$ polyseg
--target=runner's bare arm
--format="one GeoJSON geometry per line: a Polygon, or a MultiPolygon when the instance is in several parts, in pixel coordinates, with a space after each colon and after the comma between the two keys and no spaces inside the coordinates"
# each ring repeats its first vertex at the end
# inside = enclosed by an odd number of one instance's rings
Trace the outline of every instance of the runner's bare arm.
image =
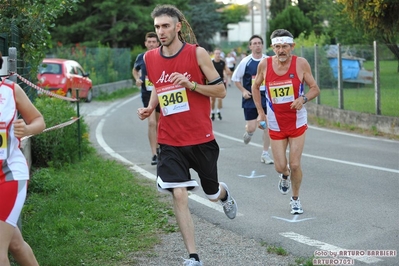
{"type": "Polygon", "coordinates": [[[258,117],[258,121],[265,121],[265,116],[261,100],[260,87],[264,81],[266,65],[267,61],[268,60],[264,59],[259,63],[257,70],[257,73],[254,81],[251,88],[252,88],[252,97],[257,109],[259,115],[258,117]]]}
{"type": "Polygon", "coordinates": [[[30,135],[34,135],[42,132],[45,128],[45,123],[44,119],[42,115],[36,108],[29,99],[26,94],[18,84],[15,84],[16,106],[18,111],[24,119],[19,119],[14,122],[14,132],[17,137],[22,137],[30,135]]]}

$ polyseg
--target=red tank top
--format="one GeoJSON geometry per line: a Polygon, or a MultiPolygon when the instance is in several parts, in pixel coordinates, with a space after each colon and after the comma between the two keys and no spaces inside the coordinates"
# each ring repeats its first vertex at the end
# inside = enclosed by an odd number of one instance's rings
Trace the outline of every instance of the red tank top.
{"type": "Polygon", "coordinates": [[[202,144],[210,141],[214,139],[212,127],[212,123],[209,116],[210,112],[210,98],[199,93],[180,86],[175,86],[170,82],[169,77],[173,72],[183,73],[190,81],[194,81],[200,84],[205,84],[205,78],[198,64],[196,53],[197,45],[184,43],[180,51],[175,55],[171,57],[164,57],[161,53],[162,47],[145,52],[145,62],[149,79],[153,83],[158,96],[161,109],[161,113],[158,126],[158,143],[174,146],[184,146],[202,144]]]}
{"type": "Polygon", "coordinates": [[[269,127],[270,130],[281,131],[289,131],[294,130],[306,124],[307,122],[307,113],[304,107],[301,110],[291,109],[292,102],[303,94],[304,90],[303,84],[299,78],[296,70],[297,60],[297,56],[293,55],[289,69],[284,75],[277,75],[274,70],[272,64],[272,57],[267,58],[267,71],[265,79],[266,80],[267,100],[267,111],[269,127]]]}

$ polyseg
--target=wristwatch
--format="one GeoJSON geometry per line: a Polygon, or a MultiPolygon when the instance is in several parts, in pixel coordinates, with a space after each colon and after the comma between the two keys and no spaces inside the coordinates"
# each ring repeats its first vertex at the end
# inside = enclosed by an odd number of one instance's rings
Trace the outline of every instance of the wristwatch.
{"type": "Polygon", "coordinates": [[[302,95],[304,101],[303,104],[306,104],[308,100],[308,98],[304,95],[302,95]]]}

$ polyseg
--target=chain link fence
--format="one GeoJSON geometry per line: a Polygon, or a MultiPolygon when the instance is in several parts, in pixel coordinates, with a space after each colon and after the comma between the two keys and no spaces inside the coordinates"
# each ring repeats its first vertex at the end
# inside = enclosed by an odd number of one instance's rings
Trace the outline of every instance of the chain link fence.
{"type": "Polygon", "coordinates": [[[86,72],[90,73],[90,78],[93,82],[93,86],[96,85],[114,82],[123,80],[132,79],[131,68],[131,50],[128,48],[117,48],[101,47],[97,48],[83,47],[77,45],[71,48],[66,48],[60,47],[53,49],[48,53],[47,57],[68,59],[78,61],[86,72]]]}
{"type": "Polygon", "coordinates": [[[315,45],[314,47],[302,47],[294,49],[294,54],[304,57],[308,60],[321,91],[320,95],[317,100],[318,105],[319,104],[341,109],[386,116],[399,117],[399,110],[398,106],[399,94],[399,76],[398,67],[399,61],[392,52],[385,44],[375,43],[375,45],[343,45],[319,47],[315,45]]]}

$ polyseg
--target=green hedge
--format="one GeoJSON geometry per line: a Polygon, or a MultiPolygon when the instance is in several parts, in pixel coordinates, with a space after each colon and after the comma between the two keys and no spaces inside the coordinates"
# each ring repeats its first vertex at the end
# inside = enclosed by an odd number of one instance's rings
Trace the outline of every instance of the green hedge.
{"type": "MultiPolygon", "coordinates": [[[[51,166],[56,167],[60,167],[66,164],[73,163],[79,160],[80,154],[83,155],[93,151],[94,149],[90,146],[88,128],[82,117],[81,119],[70,125],[45,132],[36,136],[32,137],[32,167],[46,167],[51,166]],[[78,121],[79,121],[81,135],[79,138],[78,130],[78,121]],[[79,139],[80,137],[80,148],[79,145],[79,139]]],[[[73,104],[56,98],[52,98],[45,96],[37,98],[34,103],[37,109],[41,112],[45,119],[46,124],[46,128],[48,128],[70,121],[71,118],[76,117],[76,112],[74,109],[73,104]]]]}

